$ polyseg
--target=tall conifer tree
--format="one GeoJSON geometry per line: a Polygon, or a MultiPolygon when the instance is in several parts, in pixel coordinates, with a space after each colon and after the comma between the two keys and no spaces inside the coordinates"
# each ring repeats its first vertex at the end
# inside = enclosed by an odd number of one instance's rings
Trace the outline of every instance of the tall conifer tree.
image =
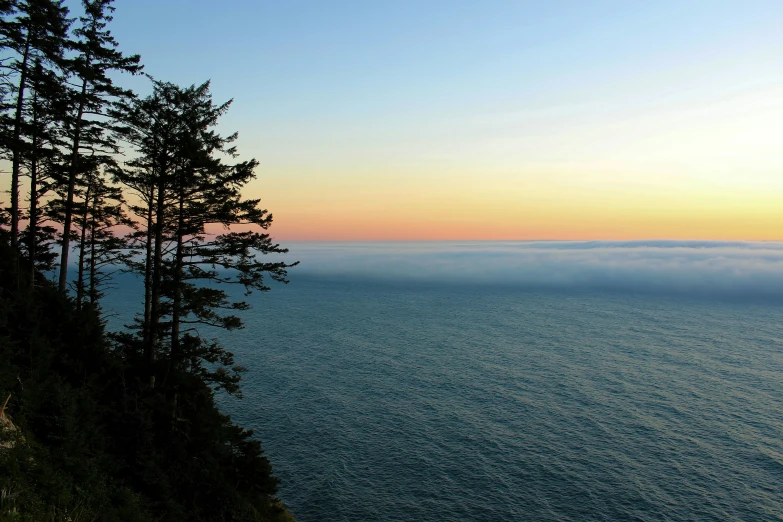
{"type": "Polygon", "coordinates": [[[12,58],[5,61],[3,65],[10,92],[8,99],[11,103],[5,107],[4,122],[3,126],[8,132],[5,137],[3,145],[11,160],[11,202],[10,219],[12,249],[15,253],[18,244],[20,215],[19,187],[20,175],[24,152],[30,148],[29,141],[25,139],[25,103],[32,70],[36,63],[46,67],[53,67],[61,62],[67,32],[70,22],[67,18],[68,11],[62,1],[44,0],[22,0],[2,3],[0,13],[4,15],[0,23],[0,32],[4,49],[12,54],[12,58]]]}
{"type": "Polygon", "coordinates": [[[230,104],[214,105],[207,83],[186,88],[167,83],[156,82],[153,95],[127,105],[125,137],[136,145],[139,158],[132,163],[133,169],[121,173],[122,181],[147,198],[147,205],[137,207],[137,212],[146,216],[148,224],[147,260],[143,268],[149,286],[144,324],[146,357],[150,366],[158,351],[168,356],[170,366],[176,370],[187,359],[191,367],[206,372],[203,376],[231,390],[235,389],[236,377],[224,371],[207,372],[202,365],[202,361],[217,362],[229,367],[233,358],[216,343],[205,343],[191,332],[199,324],[231,329],[243,326],[234,312],[249,307],[244,301],[233,301],[228,292],[214,285],[241,285],[247,292],[268,290],[265,277],[286,283],[286,269],[292,265],[279,261],[264,261],[264,255],[285,252],[265,231],[272,224],[272,215],[259,206],[259,200],[243,200],[239,190],[255,177],[256,160],[236,161],[237,152],[233,144],[237,136],[222,137],[214,128],[230,104]],[[232,225],[251,230],[231,230],[232,225]],[[222,228],[224,233],[209,233],[222,228]]]}
{"type": "Polygon", "coordinates": [[[27,215],[28,226],[21,246],[26,250],[28,262],[27,270],[30,283],[34,284],[36,270],[50,270],[56,257],[50,252],[55,230],[50,226],[42,223],[46,209],[42,208],[43,199],[50,190],[54,189],[61,178],[61,160],[60,147],[62,143],[62,120],[64,108],[64,88],[61,82],[61,77],[42,67],[38,60],[31,74],[31,94],[29,106],[29,118],[28,133],[31,146],[23,161],[30,180],[29,195],[29,209],[27,215]]]}
{"type": "Polygon", "coordinates": [[[140,59],[138,55],[124,56],[117,48],[117,44],[107,27],[112,18],[114,0],[82,0],[85,16],[80,17],[80,25],[74,32],[75,39],[70,44],[76,55],[68,61],[69,72],[73,75],[72,88],[71,112],[67,120],[69,139],[67,174],[67,187],[65,191],[65,198],[59,278],[59,288],[63,292],[66,288],[72,224],[74,212],[74,196],[79,176],[87,166],[82,164],[83,150],[89,150],[91,155],[102,154],[104,163],[111,163],[113,155],[118,152],[117,145],[107,131],[110,124],[106,116],[111,103],[123,98],[131,97],[132,93],[115,85],[110,77],[112,72],[126,72],[135,74],[141,71],[140,59]]]}
{"type": "Polygon", "coordinates": [[[79,253],[77,266],[76,295],[77,308],[81,308],[86,303],[95,309],[102,294],[102,288],[111,274],[104,272],[105,266],[119,264],[132,254],[127,251],[127,244],[124,238],[115,235],[113,230],[120,225],[131,227],[135,224],[126,217],[124,209],[124,196],[120,187],[112,185],[103,173],[96,168],[85,173],[82,201],[79,207],[79,215],[77,221],[79,232],[79,253]]]}

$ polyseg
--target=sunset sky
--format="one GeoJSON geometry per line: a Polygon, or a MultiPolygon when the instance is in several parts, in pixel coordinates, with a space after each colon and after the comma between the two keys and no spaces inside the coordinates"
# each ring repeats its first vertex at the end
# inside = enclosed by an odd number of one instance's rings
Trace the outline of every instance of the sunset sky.
{"type": "MultiPolygon", "coordinates": [[[[261,198],[276,217],[272,235],[282,240],[468,239],[783,239],[783,1],[765,1],[495,1],[365,0],[293,1],[119,0],[113,31],[123,51],[140,53],[147,72],[159,79],[190,85],[212,78],[215,99],[235,101],[221,128],[240,132],[239,149],[244,157],[255,157],[262,164],[246,195],[261,198]]],[[[140,78],[123,81],[144,91],[140,78]]]]}

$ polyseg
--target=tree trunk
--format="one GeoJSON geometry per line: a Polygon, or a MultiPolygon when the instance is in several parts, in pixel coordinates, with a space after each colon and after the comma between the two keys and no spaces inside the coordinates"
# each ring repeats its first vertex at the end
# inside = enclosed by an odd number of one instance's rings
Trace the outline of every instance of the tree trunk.
{"type": "Polygon", "coordinates": [[[70,232],[73,210],[73,202],[77,169],[77,165],[80,143],[80,137],[85,98],[87,86],[87,80],[84,78],[80,99],[75,126],[68,180],[68,190],[65,205],[65,216],[63,229],[62,246],[60,260],[61,264],[59,274],[59,290],[64,293],[66,291],[67,279],[67,267],[69,251],[70,232]]]}
{"type": "Polygon", "coordinates": [[[175,258],[172,312],[171,347],[171,366],[176,369],[180,350],[180,341],[179,336],[181,308],[181,290],[184,255],[183,249],[184,231],[184,189],[182,181],[180,179],[178,210],[178,220],[176,240],[177,242],[175,258]]]}
{"type": "Polygon", "coordinates": [[[144,279],[145,294],[144,311],[143,333],[144,347],[148,346],[150,339],[150,323],[151,301],[151,287],[152,267],[153,253],[152,249],[153,241],[153,212],[155,205],[155,187],[154,180],[150,183],[150,189],[147,213],[147,232],[145,249],[146,253],[144,279]]]}
{"type": "Polygon", "coordinates": [[[96,306],[97,299],[96,262],[95,252],[96,248],[96,228],[95,209],[99,202],[99,195],[97,191],[95,193],[93,205],[93,211],[91,216],[90,235],[90,287],[89,292],[91,309],[94,310],[96,306]]]}
{"type": "Polygon", "coordinates": [[[165,168],[161,168],[159,177],[156,210],[153,267],[151,291],[150,320],[150,337],[145,356],[150,372],[150,386],[154,388],[155,384],[155,375],[153,369],[155,358],[155,350],[158,340],[160,313],[160,306],[162,255],[165,202],[165,168]]]}
{"type": "Polygon", "coordinates": [[[23,104],[28,72],[28,62],[31,43],[31,36],[29,27],[28,27],[21,67],[14,121],[14,126],[12,164],[11,197],[11,238],[12,252],[17,256],[19,228],[19,183],[21,156],[21,132],[23,112],[23,104]]]}
{"type": "MultiPolygon", "coordinates": [[[[38,133],[38,85],[36,81],[33,103],[33,132],[32,148],[33,152],[31,157],[30,174],[30,203],[28,233],[28,250],[29,262],[28,267],[29,285],[31,289],[35,287],[36,265],[35,266],[36,253],[38,218],[38,194],[37,190],[38,182],[38,150],[39,146],[38,133]]],[[[36,63],[37,71],[40,63],[36,63]]]]}
{"type": "MultiPolygon", "coordinates": [[[[28,229],[28,251],[29,259],[28,274],[30,279],[29,284],[30,288],[35,288],[36,263],[35,265],[36,255],[37,231],[38,217],[37,170],[38,170],[37,157],[33,157],[31,161],[30,175],[31,179],[30,184],[30,212],[28,229]]],[[[33,147],[36,148],[36,140],[34,140],[33,147]]]]}
{"type": "Polygon", "coordinates": [[[89,207],[92,185],[91,179],[87,185],[81,219],[81,230],[79,248],[77,286],[77,309],[81,310],[84,297],[84,290],[85,286],[84,279],[84,270],[87,233],[87,224],[89,212],[89,207]]]}

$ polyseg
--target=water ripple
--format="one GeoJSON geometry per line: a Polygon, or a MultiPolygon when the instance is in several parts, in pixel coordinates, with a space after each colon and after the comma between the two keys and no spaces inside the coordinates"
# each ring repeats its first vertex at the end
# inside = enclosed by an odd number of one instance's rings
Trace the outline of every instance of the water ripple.
{"type": "Polygon", "coordinates": [[[246,330],[230,339],[239,360],[250,368],[242,401],[223,400],[235,419],[257,430],[282,482],[281,495],[301,522],[357,521],[548,520],[783,520],[783,356],[779,306],[692,301],[622,295],[572,295],[455,287],[427,288],[339,284],[314,281],[276,293],[273,307],[265,309],[262,296],[246,330]]]}

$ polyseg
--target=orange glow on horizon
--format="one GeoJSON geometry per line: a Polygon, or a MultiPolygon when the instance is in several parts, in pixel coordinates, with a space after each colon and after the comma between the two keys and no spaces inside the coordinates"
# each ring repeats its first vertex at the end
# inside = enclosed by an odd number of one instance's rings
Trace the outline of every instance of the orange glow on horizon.
{"type": "Polygon", "coordinates": [[[263,193],[262,204],[274,214],[274,222],[269,231],[277,241],[456,240],[624,240],[647,239],[731,240],[780,240],[783,209],[776,191],[759,187],[707,184],[671,179],[658,185],[625,183],[609,179],[591,185],[577,179],[544,177],[536,183],[523,180],[493,180],[489,177],[475,187],[456,178],[451,183],[423,185],[406,179],[381,180],[371,188],[349,187],[351,179],[339,179],[303,190],[280,180],[251,186],[247,196],[257,197],[263,193]]]}

